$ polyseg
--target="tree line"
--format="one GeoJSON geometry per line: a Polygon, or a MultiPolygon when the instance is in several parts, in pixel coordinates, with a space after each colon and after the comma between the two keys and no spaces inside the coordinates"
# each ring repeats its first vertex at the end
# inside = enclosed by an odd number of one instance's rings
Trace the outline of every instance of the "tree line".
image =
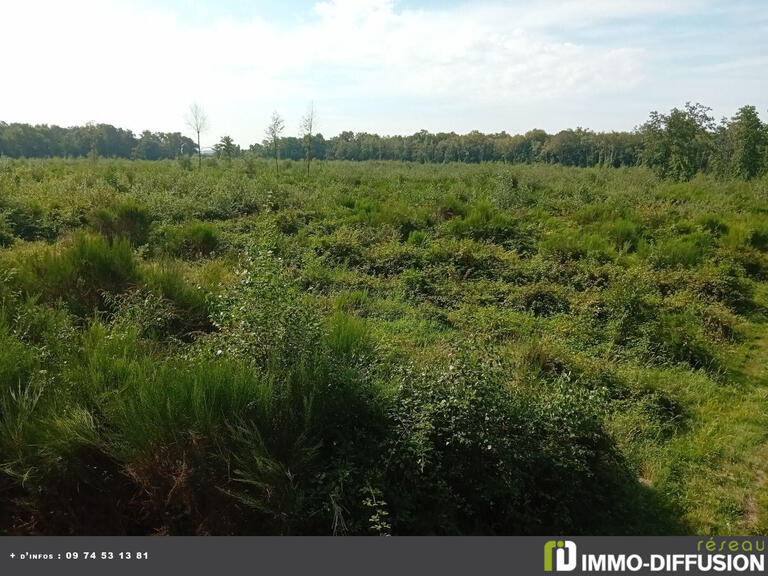
{"type": "Polygon", "coordinates": [[[7,123],[0,121],[0,156],[34,158],[102,156],[112,158],[129,158],[153,160],[175,158],[196,153],[197,147],[193,140],[177,132],[171,133],[144,131],[138,136],[130,130],[115,127],[108,124],[93,124],[65,128],[54,125],[32,125],[20,123],[7,123]]]}
{"type": "MultiPolygon", "coordinates": [[[[744,106],[733,116],[716,123],[708,107],[687,103],[684,107],[672,109],[668,114],[652,112],[647,121],[632,131],[614,132],[595,132],[584,128],[568,129],[553,134],[537,129],[521,134],[471,132],[467,134],[418,132],[408,136],[384,136],[346,131],[327,139],[320,133],[313,134],[314,107],[302,120],[300,136],[282,136],[284,121],[277,113],[273,115],[264,140],[243,149],[228,136],[224,136],[212,149],[217,158],[229,159],[245,155],[275,159],[278,171],[280,158],[309,162],[313,159],[362,161],[367,160],[390,160],[429,163],[460,162],[557,163],[569,166],[648,166],[663,178],[686,180],[701,172],[748,178],[768,172],[768,124],[762,122],[754,106],[744,106]]],[[[103,124],[66,128],[45,125],[11,124],[0,122],[0,155],[15,157],[83,157],[88,155],[152,160],[202,154],[197,142],[179,133],[144,132],[138,137],[130,131],[103,124]]],[[[203,115],[203,123],[189,123],[198,135],[206,123],[203,115]]]]}

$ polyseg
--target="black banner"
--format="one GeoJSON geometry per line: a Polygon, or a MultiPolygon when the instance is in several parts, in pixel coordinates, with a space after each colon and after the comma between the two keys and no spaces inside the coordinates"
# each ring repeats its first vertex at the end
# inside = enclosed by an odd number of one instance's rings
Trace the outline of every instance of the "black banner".
{"type": "Polygon", "coordinates": [[[765,574],[765,538],[645,537],[529,537],[410,537],[159,537],[8,537],[0,539],[0,575],[109,575],[138,574],[143,576],[176,574],[193,575],[199,574],[332,575],[466,575],[631,574],[765,574]]]}

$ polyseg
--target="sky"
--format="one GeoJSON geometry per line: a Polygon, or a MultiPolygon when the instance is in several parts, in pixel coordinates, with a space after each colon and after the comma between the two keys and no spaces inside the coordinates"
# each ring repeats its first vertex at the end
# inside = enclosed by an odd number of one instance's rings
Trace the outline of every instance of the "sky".
{"type": "Polygon", "coordinates": [[[318,130],[328,137],[345,130],[407,135],[422,130],[466,133],[470,131],[522,133],[537,127],[551,132],[579,126],[596,130],[630,130],[646,120],[651,110],[667,111],[688,101],[709,105],[715,118],[733,115],[742,104],[755,105],[765,121],[768,117],[768,13],[765,0],[295,0],[0,0],[0,54],[4,55],[0,80],[0,121],[68,125],[102,122],[134,130],[178,131],[192,135],[184,120],[191,102],[199,102],[210,120],[202,139],[205,148],[227,133],[242,147],[261,140],[273,110],[285,117],[285,135],[297,135],[302,115],[314,103],[318,130]]]}

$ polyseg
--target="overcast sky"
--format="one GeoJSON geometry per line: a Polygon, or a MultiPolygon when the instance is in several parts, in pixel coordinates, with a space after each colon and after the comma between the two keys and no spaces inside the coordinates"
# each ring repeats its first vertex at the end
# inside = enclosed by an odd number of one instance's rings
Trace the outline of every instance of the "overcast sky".
{"type": "Polygon", "coordinates": [[[347,130],[386,134],[440,131],[524,132],[537,126],[551,132],[578,125],[598,130],[627,130],[645,121],[650,110],[665,111],[693,100],[711,106],[716,117],[730,116],[743,104],[753,104],[768,120],[768,2],[757,0],[567,0],[561,1],[309,0],[0,0],[0,120],[65,125],[105,122],[135,130],[186,131],[183,116],[194,99],[208,112],[211,128],[202,138],[205,147],[227,133],[243,146],[264,139],[264,129],[274,109],[286,118],[286,135],[297,133],[300,117],[314,100],[321,132],[328,136],[347,130]]]}

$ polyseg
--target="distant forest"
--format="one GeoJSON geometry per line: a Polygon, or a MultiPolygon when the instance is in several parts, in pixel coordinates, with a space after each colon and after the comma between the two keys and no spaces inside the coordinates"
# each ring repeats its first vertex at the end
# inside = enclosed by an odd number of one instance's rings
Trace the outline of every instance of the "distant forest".
{"type": "MultiPolygon", "coordinates": [[[[754,106],[743,106],[734,117],[716,123],[708,107],[689,103],[666,114],[652,112],[645,123],[630,132],[595,132],[582,128],[570,129],[551,134],[539,129],[516,135],[506,133],[486,134],[474,131],[467,134],[418,132],[409,136],[385,136],[347,131],[328,139],[321,134],[299,137],[279,137],[279,158],[305,160],[310,149],[312,159],[362,161],[367,160],[391,160],[427,163],[462,162],[557,163],[569,166],[648,166],[662,177],[685,181],[701,171],[727,177],[751,178],[768,172],[768,125],[762,122],[754,106]]],[[[0,122],[0,155],[13,158],[84,157],[127,158],[153,160],[180,158],[197,154],[197,143],[178,132],[170,133],[144,131],[140,135],[108,124],[94,124],[66,128],[55,126],[0,122]]],[[[274,159],[275,151],[271,141],[265,140],[243,149],[228,136],[223,136],[213,149],[215,157],[226,159],[247,155],[274,159]]]]}

